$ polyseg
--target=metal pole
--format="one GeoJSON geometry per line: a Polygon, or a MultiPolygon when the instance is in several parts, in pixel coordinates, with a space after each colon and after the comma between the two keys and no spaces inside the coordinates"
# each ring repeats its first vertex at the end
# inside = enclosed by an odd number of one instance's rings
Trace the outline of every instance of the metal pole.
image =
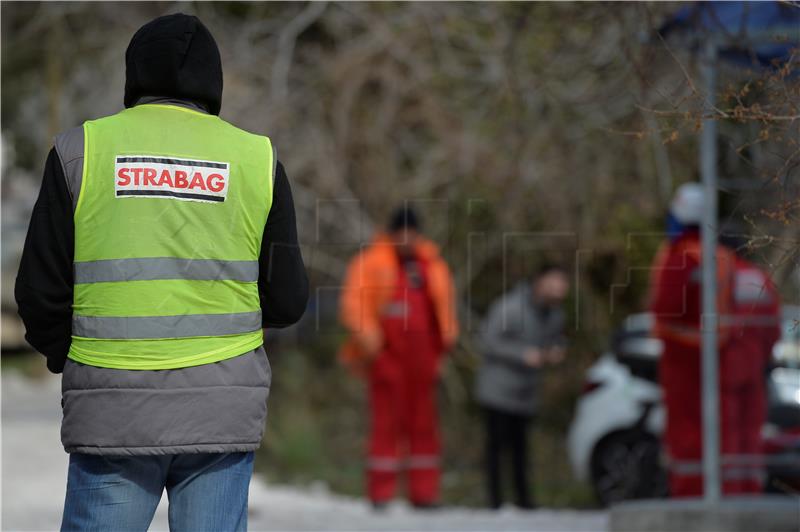
{"type": "Polygon", "coordinates": [[[721,499],[720,478],[719,392],[718,387],[718,324],[716,258],[717,236],[717,126],[713,117],[716,86],[717,60],[717,48],[713,39],[709,38],[705,44],[701,65],[705,91],[703,128],[700,140],[700,167],[706,202],[706,207],[701,228],[702,244],[702,398],[704,497],[707,504],[717,504],[721,499]]]}

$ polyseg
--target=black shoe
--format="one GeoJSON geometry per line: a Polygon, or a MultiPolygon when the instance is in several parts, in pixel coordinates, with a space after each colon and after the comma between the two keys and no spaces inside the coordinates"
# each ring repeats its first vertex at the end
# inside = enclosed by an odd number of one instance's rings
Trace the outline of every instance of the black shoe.
{"type": "Polygon", "coordinates": [[[373,511],[378,512],[384,512],[388,509],[389,501],[371,501],[371,504],[373,511]]]}
{"type": "Polygon", "coordinates": [[[415,510],[425,511],[436,510],[442,506],[436,502],[412,502],[412,506],[413,506],[415,510]]]}

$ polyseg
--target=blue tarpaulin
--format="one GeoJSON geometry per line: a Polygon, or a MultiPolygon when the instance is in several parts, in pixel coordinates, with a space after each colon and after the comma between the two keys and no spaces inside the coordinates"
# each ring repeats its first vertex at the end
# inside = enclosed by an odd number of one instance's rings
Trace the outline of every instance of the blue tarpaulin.
{"type": "Polygon", "coordinates": [[[771,66],[785,62],[791,57],[792,49],[800,48],[800,2],[742,2],[724,1],[720,2],[697,2],[680,10],[659,28],[659,33],[665,38],[684,40],[689,48],[696,48],[709,38],[717,42],[718,57],[747,66],[771,66]]]}

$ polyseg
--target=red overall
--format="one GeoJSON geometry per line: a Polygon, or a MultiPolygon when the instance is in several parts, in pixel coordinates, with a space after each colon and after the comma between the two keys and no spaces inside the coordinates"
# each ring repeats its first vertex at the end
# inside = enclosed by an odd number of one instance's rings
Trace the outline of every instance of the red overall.
{"type": "Polygon", "coordinates": [[[399,471],[407,469],[409,498],[415,504],[430,504],[436,502],[439,494],[439,461],[440,447],[435,397],[439,363],[443,348],[439,328],[427,286],[427,262],[413,258],[400,266],[393,295],[381,311],[381,326],[386,345],[369,370],[369,387],[371,410],[371,427],[368,462],[368,494],[373,502],[385,502],[394,496],[399,471]]]}
{"type": "MultiPolygon", "coordinates": [[[[700,324],[701,320],[700,247],[699,232],[691,229],[660,251],[653,268],[651,300],[650,307],[656,318],[656,334],[664,343],[664,351],[660,361],[659,374],[667,412],[664,440],[669,462],[670,496],[675,497],[701,496],[703,491],[702,466],[701,358],[700,324]]],[[[718,312],[722,315],[731,313],[734,257],[728,249],[717,247],[718,312]]],[[[720,328],[720,346],[726,346],[727,329],[720,328]]],[[[719,370],[725,372],[724,363],[719,370]]]]}
{"type": "Polygon", "coordinates": [[[735,266],[733,325],[731,340],[722,352],[720,382],[722,419],[723,489],[725,494],[750,493],[762,492],[763,472],[761,438],[761,431],[766,419],[767,408],[765,384],[765,369],[771,356],[773,346],[780,337],[780,301],[778,293],[767,275],[755,265],[738,257],[735,266]]]}

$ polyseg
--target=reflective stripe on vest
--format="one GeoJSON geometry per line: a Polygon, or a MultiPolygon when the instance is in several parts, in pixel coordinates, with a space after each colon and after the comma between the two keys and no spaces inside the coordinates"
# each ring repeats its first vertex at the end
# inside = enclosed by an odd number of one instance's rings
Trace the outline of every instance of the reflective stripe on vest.
{"type": "Polygon", "coordinates": [[[107,317],[73,316],[73,336],[103,339],[145,339],[232,335],[245,333],[260,329],[261,325],[261,311],[245,312],[246,313],[134,317],[107,317]]]}
{"type": "Polygon", "coordinates": [[[84,123],[83,174],[74,213],[75,241],[72,340],[68,356],[75,361],[99,367],[148,370],[179,368],[212,363],[246,353],[263,344],[260,301],[257,285],[262,238],[272,200],[273,148],[268,138],[247,133],[212,115],[171,105],[142,104],[111,116],[84,123]]]}
{"type": "Polygon", "coordinates": [[[78,262],[74,263],[75,284],[129,281],[179,279],[193,280],[232,280],[244,282],[254,282],[258,281],[259,267],[257,261],[227,261],[212,259],[143,258],[133,258],[129,259],[110,259],[94,261],[78,262]]]}

